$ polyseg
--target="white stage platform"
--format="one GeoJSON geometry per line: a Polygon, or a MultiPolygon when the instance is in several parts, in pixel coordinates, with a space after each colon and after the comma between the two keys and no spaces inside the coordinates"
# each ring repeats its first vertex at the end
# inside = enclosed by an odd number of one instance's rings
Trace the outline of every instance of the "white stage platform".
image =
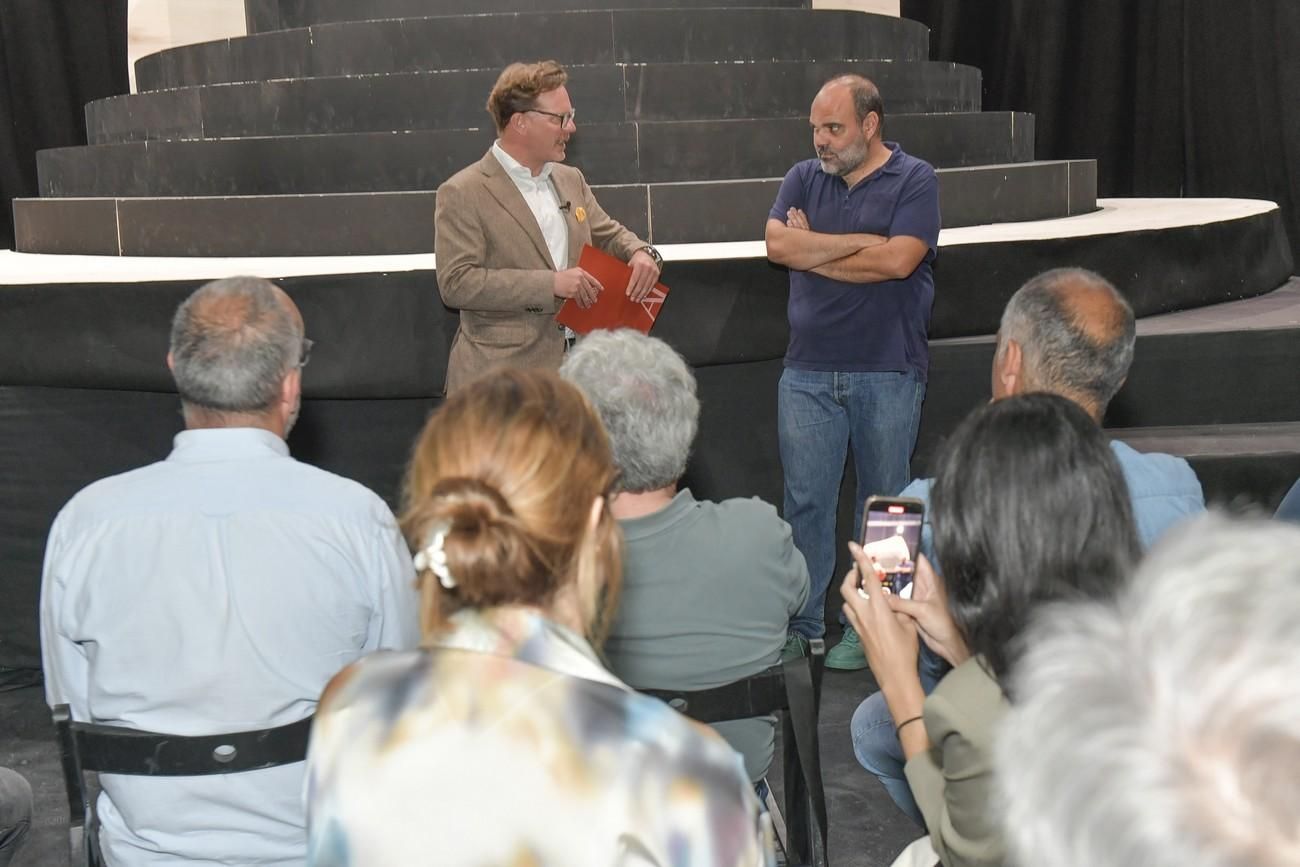
{"type": "MultiPolygon", "coordinates": [[[[34,254],[0,251],[0,285],[20,285],[98,283],[133,283],[168,280],[206,280],[249,273],[270,278],[344,274],[411,272],[436,269],[434,254],[382,256],[232,258],[124,257],[34,254]]],[[[1275,203],[1263,200],[1218,198],[1122,198],[1098,200],[1099,210],[1088,214],[1052,220],[970,226],[941,231],[940,248],[1153,231],[1231,222],[1279,210],[1275,203]]],[[[667,262],[765,258],[765,248],[761,240],[729,243],[665,245],[659,248],[667,262]]]]}

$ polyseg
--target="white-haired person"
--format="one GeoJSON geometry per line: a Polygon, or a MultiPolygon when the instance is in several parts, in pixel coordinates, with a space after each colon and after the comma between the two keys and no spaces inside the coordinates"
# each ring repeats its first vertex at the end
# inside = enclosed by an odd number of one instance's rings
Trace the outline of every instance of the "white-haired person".
{"type": "Polygon", "coordinates": [[[945,569],[939,577],[924,556],[918,558],[914,592],[910,600],[885,592],[874,565],[858,544],[849,545],[856,563],[842,585],[845,613],[861,635],[867,658],[897,730],[906,759],[905,774],[929,835],[910,850],[904,863],[961,867],[1001,867],[1006,847],[996,816],[991,809],[993,741],[1009,704],[1007,684],[1024,646],[1023,634],[1035,611],[1056,600],[1111,597],[1130,570],[1140,551],[1128,492],[1119,464],[1100,428],[1077,403],[1056,395],[1031,392],[979,407],[958,426],[940,459],[931,497],[934,548],[945,569]],[[926,697],[917,665],[921,641],[954,667],[926,697]]]}
{"type": "Polygon", "coordinates": [[[325,692],[313,729],[308,765],[309,862],[317,867],[413,865],[761,865],[771,858],[770,833],[736,755],[717,735],[625,685],[602,666],[594,649],[620,585],[620,533],[607,504],[615,472],[605,431],[582,394],[551,371],[507,369],[489,373],[454,394],[428,420],[411,456],[401,523],[413,550],[419,576],[424,647],[415,651],[372,656],[344,670],[325,692]]]}
{"type": "MultiPolygon", "coordinates": [[[[735,498],[717,502],[697,499],[688,488],[680,487],[698,427],[700,408],[694,375],[682,357],[665,342],[630,329],[592,332],[567,354],[559,373],[582,391],[595,408],[610,437],[617,477],[610,509],[621,525],[625,539],[622,599],[605,644],[606,658],[615,674],[638,689],[703,689],[719,686],[762,671],[780,660],[791,619],[802,609],[810,589],[805,557],[794,547],[791,529],[771,505],[757,498],[735,498]]],[[[744,757],[747,774],[760,787],[773,758],[774,719],[766,718],[719,723],[713,727],[744,757]]]]}
{"type": "Polygon", "coordinates": [[[1300,556],[1300,528],[1281,523],[1208,516],[1184,527],[1156,547],[1115,602],[1065,605],[1048,610],[1034,624],[1012,686],[1021,699],[1006,718],[996,751],[998,784],[1013,863],[1025,867],[1095,867],[1109,864],[1148,867],[1282,867],[1300,864],[1300,556]]]}

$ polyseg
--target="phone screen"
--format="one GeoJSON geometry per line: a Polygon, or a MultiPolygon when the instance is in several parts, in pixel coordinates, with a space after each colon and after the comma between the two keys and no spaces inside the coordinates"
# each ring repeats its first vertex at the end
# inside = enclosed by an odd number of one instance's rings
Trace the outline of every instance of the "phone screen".
{"type": "Polygon", "coordinates": [[[916,559],[920,543],[924,506],[921,501],[904,498],[871,497],[867,501],[863,519],[862,546],[885,574],[884,584],[889,591],[910,599],[916,559]]]}

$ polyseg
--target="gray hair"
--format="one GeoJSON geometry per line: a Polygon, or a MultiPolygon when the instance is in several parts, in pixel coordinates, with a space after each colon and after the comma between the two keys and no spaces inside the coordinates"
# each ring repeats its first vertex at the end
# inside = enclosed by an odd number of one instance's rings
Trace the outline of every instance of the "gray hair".
{"type": "Polygon", "coordinates": [[[1013,680],[1014,704],[999,733],[996,755],[1003,827],[1018,864],[1051,867],[1134,865],[1157,867],[1262,867],[1300,864],[1300,556],[1300,528],[1266,521],[1233,521],[1214,515],[1197,519],[1156,548],[1119,599],[1105,604],[1072,604],[1049,609],[1028,634],[1027,651],[1013,680]]]}
{"type": "Polygon", "coordinates": [[[1002,317],[997,350],[1000,355],[1010,337],[1022,347],[1026,377],[1036,390],[1049,391],[1073,398],[1084,398],[1103,411],[1123,384],[1133,359],[1136,331],[1133,310],[1114,286],[1100,275],[1086,269],[1066,268],[1049,270],[1029,280],[1009,300],[1002,317]],[[1081,290],[1099,292],[1109,297],[1101,314],[1081,315],[1072,305],[1072,293],[1081,290]]]}
{"type": "Polygon", "coordinates": [[[181,398],[187,405],[217,412],[260,412],[273,406],[286,373],[297,365],[302,350],[303,332],[301,323],[287,307],[274,283],[257,277],[233,277],[206,283],[182,302],[173,319],[170,343],[174,378],[181,398]]]}
{"type": "Polygon", "coordinates": [[[629,329],[596,331],[581,340],[565,358],[559,374],[579,388],[594,406],[610,437],[614,462],[620,473],[617,489],[638,494],[674,484],[684,473],[697,430],[700,406],[694,377],[684,359],[665,342],[629,329]]]}

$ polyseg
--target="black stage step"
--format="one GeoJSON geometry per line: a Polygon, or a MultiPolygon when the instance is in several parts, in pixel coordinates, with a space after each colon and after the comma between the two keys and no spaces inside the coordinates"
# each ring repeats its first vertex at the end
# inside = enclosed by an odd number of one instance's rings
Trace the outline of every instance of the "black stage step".
{"type": "MultiPolygon", "coordinates": [[[[152,141],[51,149],[37,154],[39,186],[42,196],[212,196],[432,190],[460,169],[481,159],[495,137],[489,128],[182,141],[152,141]]],[[[582,169],[592,185],[782,177],[792,164],[813,154],[806,119],[788,119],[585,124],[569,145],[568,162],[582,169]]],[[[1033,115],[1009,112],[898,115],[889,119],[889,133],[911,153],[941,168],[1024,162],[1033,159],[1033,115]]]]}
{"type": "MultiPolygon", "coordinates": [[[[1185,265],[1182,274],[1167,266],[1184,248],[1169,250],[1140,236],[1101,263],[1084,261],[1116,281],[1141,317],[1169,302],[1187,307],[1245,294],[1265,297],[1200,313],[1213,325],[1195,326],[1194,312],[1178,313],[1188,325],[1153,334],[1144,322],[1134,370],[1106,420],[1121,427],[1300,420],[1300,376],[1269,376],[1267,372],[1300,370],[1300,281],[1267,295],[1287,277],[1269,279],[1243,266],[1185,265]],[[1270,311],[1249,328],[1228,317],[1242,310],[1270,311]]],[[[0,345],[0,383],[23,386],[170,390],[167,370],[155,362],[165,354],[168,322],[178,302],[202,280],[159,281],[96,283],[0,286],[6,338],[0,345]]],[[[395,270],[412,264],[390,259],[387,271],[278,278],[302,308],[313,338],[332,349],[315,357],[303,380],[309,398],[429,397],[440,393],[454,317],[438,300],[434,273],[428,270],[395,270]]],[[[787,342],[787,273],[759,258],[676,260],[671,256],[691,248],[670,248],[664,280],[674,291],[654,330],[699,368],[771,361],[779,367],[787,342]]],[[[1024,278],[991,282],[965,265],[970,250],[990,244],[944,248],[939,261],[955,265],[940,272],[932,323],[933,365],[921,441],[932,444],[974,405],[988,398],[992,336],[944,341],[965,334],[992,335],[1004,304],[1024,278]]],[[[264,261],[250,266],[272,277],[275,263],[264,261]]]]}
{"type": "MultiPolygon", "coordinates": [[[[1140,319],[1135,359],[1127,381],[1111,405],[1105,419],[1107,427],[1168,429],[1196,425],[1264,424],[1277,421],[1300,422],[1300,331],[1300,278],[1293,278],[1280,288],[1262,296],[1140,319]]],[[[994,350],[994,336],[984,336],[932,341],[932,369],[916,457],[917,466],[931,466],[936,446],[972,408],[990,399],[990,368],[994,350]]],[[[1133,291],[1119,275],[1111,277],[1132,298],[1133,291]]],[[[1292,451],[1300,451],[1300,438],[1295,439],[1292,451]]],[[[1174,453],[1187,453],[1180,445],[1174,453]]]]}
{"type": "MultiPolygon", "coordinates": [[[[190,87],[105,98],[86,104],[86,123],[90,145],[150,139],[185,139],[431,129],[492,127],[483,104],[500,70],[481,70],[340,76],[190,87]]],[[[977,68],[936,61],[790,61],[730,64],[707,63],[587,66],[571,67],[568,88],[583,124],[612,122],[748,118],[807,118],[810,102],[822,82],[839,73],[854,72],[873,78],[884,96],[887,116],[932,112],[979,112],[981,79],[977,68]]]]}
{"type": "Polygon", "coordinates": [[[1200,479],[1209,504],[1236,510],[1254,510],[1255,514],[1271,515],[1300,474],[1300,422],[1269,423],[1116,429],[1108,432],[1139,451],[1177,454],[1188,459],[1200,479]]]}
{"type": "MultiPolygon", "coordinates": [[[[373,19],[509,12],[518,11],[522,0],[363,0],[244,0],[247,24],[250,34],[327,23],[373,19]]],[[[700,6],[725,8],[754,7],[807,8],[807,0],[655,0],[528,0],[529,10],[535,12],[630,9],[671,9],[692,10],[700,6]]]]}
{"type": "Polygon", "coordinates": [[[793,9],[703,9],[523,13],[403,19],[320,25],[177,47],[141,58],[135,66],[138,91],[227,82],[446,69],[499,69],[520,58],[552,58],[566,65],[585,64],[835,60],[928,60],[928,28],[915,21],[849,11],[793,9]]]}
{"type": "MultiPolygon", "coordinates": [[[[14,209],[18,250],[25,252],[139,256],[250,256],[397,255],[431,250],[435,193],[424,191],[339,194],[220,197],[54,198],[16,200],[14,209]]],[[[773,179],[595,186],[601,206],[640,236],[659,244],[708,243],[762,240],[767,215],[781,182],[773,179]]],[[[1096,208],[1094,161],[1048,161],[938,170],[944,228],[1054,218],[1090,212],[1096,208]]]]}

